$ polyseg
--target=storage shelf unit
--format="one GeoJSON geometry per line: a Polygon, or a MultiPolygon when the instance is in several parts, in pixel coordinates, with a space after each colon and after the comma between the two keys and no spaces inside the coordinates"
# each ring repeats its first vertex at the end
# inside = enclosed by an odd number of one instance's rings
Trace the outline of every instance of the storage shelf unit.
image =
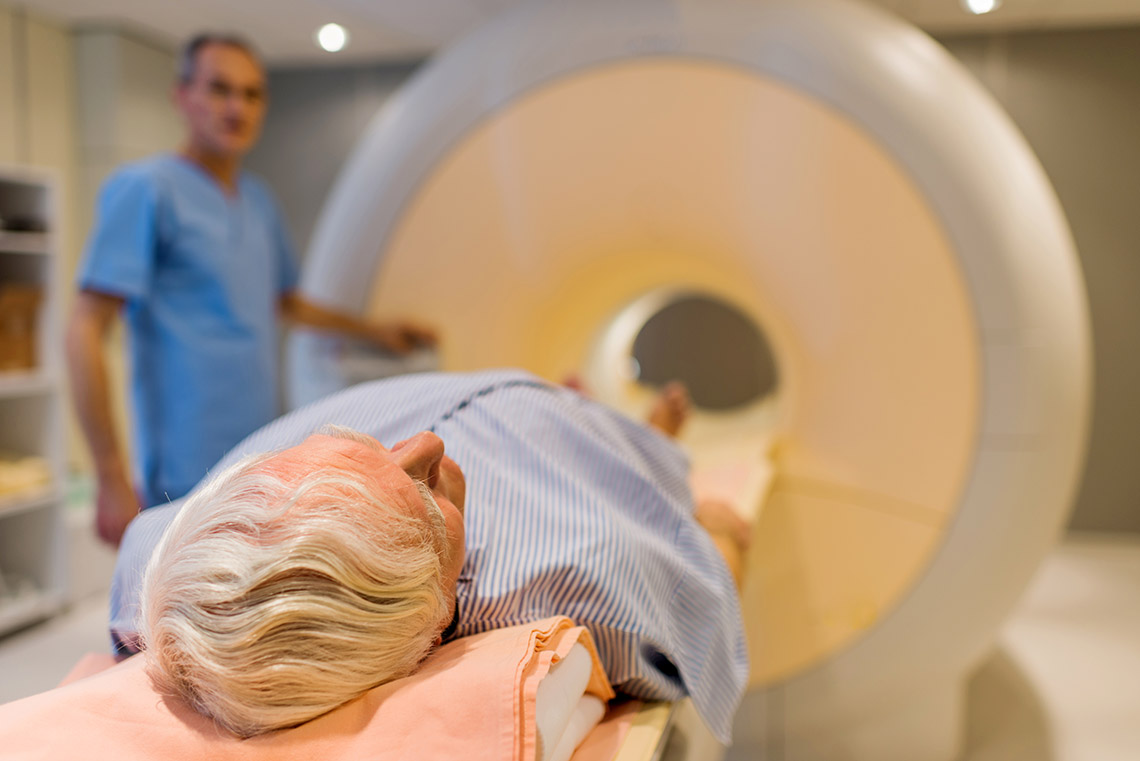
{"type": "Polygon", "coordinates": [[[55,183],[48,173],[24,168],[0,167],[0,292],[33,289],[39,294],[30,322],[0,310],[0,362],[0,457],[7,459],[28,457],[39,458],[48,465],[49,481],[12,491],[10,483],[0,497],[0,636],[58,612],[66,597],[66,567],[63,509],[64,458],[60,270],[57,242],[59,231],[55,183]],[[13,366],[13,349],[22,339],[16,332],[34,327],[30,367],[13,366]]]}

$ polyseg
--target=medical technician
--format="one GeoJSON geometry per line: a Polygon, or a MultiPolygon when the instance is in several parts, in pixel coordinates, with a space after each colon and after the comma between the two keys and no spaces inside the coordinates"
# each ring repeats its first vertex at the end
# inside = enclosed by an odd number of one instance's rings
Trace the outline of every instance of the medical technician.
{"type": "Polygon", "coordinates": [[[143,508],[182,497],[237,442],[278,415],[278,318],[364,338],[398,354],[434,341],[431,331],[406,323],[372,324],[309,302],[296,293],[299,265],[276,204],[263,184],[240,167],[259,135],[267,99],[265,72],[254,49],[240,37],[204,34],[191,39],[182,52],[174,99],[186,126],[186,136],[179,153],[160,155],[119,168],[104,184],[99,197],[95,221],[78,274],[79,290],[68,329],[67,348],[75,407],[94,459],[97,480],[96,529],[103,541],[117,545],[128,522],[143,508]],[[129,328],[132,417],[136,452],[131,473],[111,417],[104,340],[121,314],[129,328]]]}

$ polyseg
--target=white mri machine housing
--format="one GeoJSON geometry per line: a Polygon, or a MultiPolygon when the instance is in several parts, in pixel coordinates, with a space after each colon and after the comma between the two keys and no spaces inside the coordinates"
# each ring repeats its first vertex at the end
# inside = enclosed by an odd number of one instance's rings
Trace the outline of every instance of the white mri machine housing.
{"type": "Polygon", "coordinates": [[[1081,276],[1066,223],[1040,166],[1006,116],[940,47],[917,30],[874,9],[839,1],[773,0],[744,3],[579,1],[524,4],[445,51],[382,109],[345,166],[317,228],[302,283],[310,297],[377,316],[411,316],[441,328],[444,369],[521,365],[553,379],[582,368],[599,397],[623,407],[642,401],[622,359],[638,326],[672,291],[693,291],[729,302],[763,328],[779,364],[780,386],[775,415],[743,413],[715,437],[758,461],[757,442],[770,440],[773,477],[757,519],[752,565],[743,593],[753,670],[752,687],[737,726],[737,757],[778,748],[783,759],[950,759],[958,750],[964,678],[981,657],[1066,518],[1083,458],[1090,389],[1090,341],[1081,276]],[[759,434],[745,429],[762,418],[772,426],[759,434]]]}

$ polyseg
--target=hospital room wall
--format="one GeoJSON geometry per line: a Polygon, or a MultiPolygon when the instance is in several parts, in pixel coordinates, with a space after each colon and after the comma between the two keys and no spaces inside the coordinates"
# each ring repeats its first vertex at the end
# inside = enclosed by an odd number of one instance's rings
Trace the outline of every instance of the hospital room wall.
{"type": "MultiPolygon", "coordinates": [[[[69,304],[67,288],[81,242],[80,227],[79,169],[76,136],[78,119],[75,108],[76,82],[74,59],[75,47],[71,31],[59,23],[16,6],[0,3],[0,166],[45,172],[55,191],[52,224],[55,239],[52,253],[59,258],[52,282],[57,292],[48,293],[37,320],[37,330],[53,332],[60,328],[60,321],[69,304]]],[[[41,358],[53,378],[59,378],[61,353],[49,335],[46,342],[47,354],[41,358]]]]}
{"type": "MultiPolygon", "coordinates": [[[[1071,529],[1140,532],[1140,469],[1132,462],[1140,447],[1140,237],[1134,198],[1140,198],[1140,105],[1140,27],[956,36],[940,40],[975,74],[1009,112],[1039,156],[1068,215],[1083,265],[1090,297],[1096,352],[1096,399],[1087,469],[1070,525],[1071,529]]],[[[338,169],[374,111],[416,68],[410,63],[390,66],[272,70],[270,76],[273,103],[263,139],[248,164],[268,179],[281,201],[302,251],[338,169]]]]}
{"type": "Polygon", "coordinates": [[[1140,98],[1140,28],[1081,30],[945,38],[943,42],[994,94],[1033,146],[1052,182],[1069,220],[1080,255],[1089,297],[1095,352],[1095,404],[1085,476],[1070,525],[1072,529],[1140,532],[1140,470],[1135,463],[1140,447],[1140,224],[1140,98]]]}
{"type": "Polygon", "coordinates": [[[50,20],[11,6],[0,4],[0,98],[0,165],[11,167],[32,167],[49,172],[57,188],[57,216],[59,223],[58,250],[69,260],[74,259],[77,243],[75,215],[78,208],[74,102],[75,86],[72,37],[68,30],[50,20]]]}
{"type": "Polygon", "coordinates": [[[247,166],[264,178],[271,186],[284,210],[287,223],[302,254],[312,233],[324,200],[349,152],[381,105],[420,65],[419,61],[340,67],[270,69],[269,75],[270,104],[265,127],[261,139],[247,159],[247,166]]]}
{"type": "Polygon", "coordinates": [[[74,90],[71,37],[68,31],[46,19],[0,3],[0,50],[5,52],[0,58],[0,163],[11,166],[33,166],[58,172],[58,182],[69,183],[73,178],[75,162],[72,101],[74,90]]]}

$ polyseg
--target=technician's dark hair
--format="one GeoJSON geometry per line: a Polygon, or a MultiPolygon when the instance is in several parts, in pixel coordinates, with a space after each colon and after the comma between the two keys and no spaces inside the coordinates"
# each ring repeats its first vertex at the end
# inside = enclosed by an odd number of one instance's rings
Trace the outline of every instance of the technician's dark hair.
{"type": "Polygon", "coordinates": [[[215,44],[236,48],[242,51],[264,68],[259,53],[250,41],[240,35],[232,33],[225,33],[203,32],[192,37],[183,45],[178,62],[178,82],[184,85],[193,79],[196,68],[198,54],[206,45],[215,44]]]}

